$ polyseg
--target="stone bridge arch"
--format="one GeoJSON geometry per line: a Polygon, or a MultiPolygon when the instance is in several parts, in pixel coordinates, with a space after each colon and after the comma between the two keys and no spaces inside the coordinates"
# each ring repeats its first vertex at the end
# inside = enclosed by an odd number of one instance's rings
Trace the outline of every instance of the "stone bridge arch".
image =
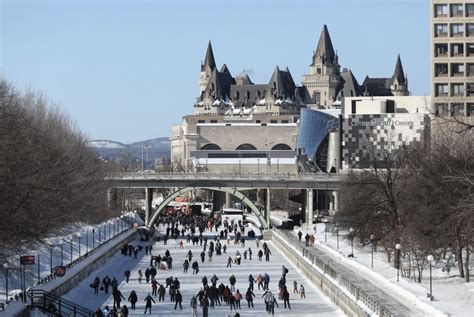
{"type": "Polygon", "coordinates": [[[264,230],[269,230],[269,225],[265,218],[265,216],[251,200],[239,191],[233,188],[222,187],[218,188],[208,187],[184,187],[179,189],[166,198],[156,209],[152,216],[150,218],[146,226],[152,228],[157,219],[167,205],[177,197],[184,194],[197,188],[202,189],[218,191],[228,193],[236,197],[246,204],[257,217],[261,224],[264,230]]]}

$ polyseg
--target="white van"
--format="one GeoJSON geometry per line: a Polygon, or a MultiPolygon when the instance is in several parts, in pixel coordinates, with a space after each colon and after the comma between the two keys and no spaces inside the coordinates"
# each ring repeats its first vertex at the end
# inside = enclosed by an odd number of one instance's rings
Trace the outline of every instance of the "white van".
{"type": "Polygon", "coordinates": [[[243,221],[244,210],[231,208],[224,208],[221,215],[221,220],[223,223],[225,219],[229,219],[228,220],[230,223],[233,219],[236,224],[239,220],[242,221],[243,221]]]}

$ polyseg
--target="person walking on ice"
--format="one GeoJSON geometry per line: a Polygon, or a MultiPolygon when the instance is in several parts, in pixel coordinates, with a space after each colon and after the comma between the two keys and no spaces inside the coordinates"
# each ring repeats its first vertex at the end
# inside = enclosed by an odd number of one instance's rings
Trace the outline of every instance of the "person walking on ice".
{"type": "Polygon", "coordinates": [[[151,314],[152,302],[155,303],[156,303],[152,297],[151,296],[149,292],[148,295],[144,300],[146,303],[145,307],[145,311],[144,313],[145,315],[148,309],[149,309],[149,314],[151,314]]]}
{"type": "Polygon", "coordinates": [[[196,317],[198,316],[197,311],[197,300],[195,296],[193,296],[190,303],[190,306],[192,310],[192,317],[196,317]]]}
{"type": "Polygon", "coordinates": [[[300,291],[299,289],[300,295],[301,298],[306,298],[305,293],[305,289],[302,283],[300,286],[300,291]]]}

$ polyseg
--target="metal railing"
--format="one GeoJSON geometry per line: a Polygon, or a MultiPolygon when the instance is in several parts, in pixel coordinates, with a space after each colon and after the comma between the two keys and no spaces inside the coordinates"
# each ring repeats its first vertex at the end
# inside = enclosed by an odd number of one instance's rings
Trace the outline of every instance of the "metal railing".
{"type": "MultiPolygon", "coordinates": [[[[89,247],[81,254],[70,261],[65,257],[65,261],[64,266],[67,271],[86,260],[91,256],[95,254],[111,241],[118,237],[122,236],[124,233],[128,233],[130,230],[134,230],[133,223],[128,221],[129,220],[122,219],[123,223],[121,227],[114,228],[114,232],[108,231],[109,235],[103,234],[103,238],[99,240],[97,244],[95,244],[95,236],[93,239],[94,243],[89,247]]],[[[46,276],[40,276],[39,271],[38,276],[34,275],[30,275],[31,283],[27,283],[26,289],[31,289],[34,287],[47,284],[57,278],[55,273],[52,269],[46,276]]],[[[2,303],[4,309],[13,301],[23,300],[23,293],[17,294],[10,297],[7,288],[6,291],[6,298],[4,303],[2,303]]],[[[43,244],[51,248],[56,246],[60,246],[60,244],[53,245],[43,242],[43,244]]],[[[15,270],[19,271],[19,268],[12,267],[8,267],[8,271],[15,270]]],[[[0,266],[0,273],[4,273],[7,269],[0,266]]],[[[13,277],[9,277],[8,273],[6,273],[6,279],[11,281],[13,277]]],[[[98,225],[103,227],[108,223],[98,225]]],[[[51,257],[53,257],[51,252],[51,257]]]]}
{"type": "Polygon", "coordinates": [[[33,289],[28,291],[28,296],[30,300],[30,304],[28,306],[31,308],[36,308],[42,311],[47,313],[52,316],[85,316],[92,317],[96,313],[88,309],[54,294],[43,290],[37,290],[33,289]]]}
{"type": "Polygon", "coordinates": [[[212,179],[220,180],[225,179],[260,180],[270,180],[293,181],[334,181],[336,182],[340,180],[340,174],[312,173],[303,173],[297,174],[273,172],[268,173],[264,172],[257,173],[253,172],[240,173],[234,172],[230,173],[196,172],[118,172],[116,173],[112,173],[107,176],[107,179],[112,180],[117,179],[144,180],[157,180],[161,179],[168,180],[190,180],[201,179],[205,180],[212,179]]]}
{"type": "MultiPolygon", "coordinates": [[[[388,305],[381,304],[378,300],[361,288],[351,282],[350,278],[348,278],[343,274],[332,268],[330,264],[320,259],[308,248],[298,242],[297,238],[283,231],[273,229],[274,233],[278,233],[272,235],[272,240],[276,240],[283,247],[288,244],[295,248],[298,252],[298,256],[302,256],[310,260],[312,264],[316,266],[323,272],[323,276],[329,277],[328,281],[335,281],[334,285],[339,288],[343,288],[351,295],[355,302],[360,302],[370,310],[379,316],[386,317],[393,317],[399,315],[394,309],[398,309],[394,307],[385,307],[388,305]],[[279,236],[283,234],[284,238],[279,236]]],[[[291,248],[284,248],[287,250],[291,251],[291,248]]]]}

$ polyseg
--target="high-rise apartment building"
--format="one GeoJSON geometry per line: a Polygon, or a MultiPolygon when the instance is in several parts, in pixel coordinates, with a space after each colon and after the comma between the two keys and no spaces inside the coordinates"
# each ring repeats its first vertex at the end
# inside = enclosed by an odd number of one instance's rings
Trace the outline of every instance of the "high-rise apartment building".
{"type": "Polygon", "coordinates": [[[433,108],[439,116],[474,116],[474,0],[431,0],[431,30],[432,82],[433,108]]]}

